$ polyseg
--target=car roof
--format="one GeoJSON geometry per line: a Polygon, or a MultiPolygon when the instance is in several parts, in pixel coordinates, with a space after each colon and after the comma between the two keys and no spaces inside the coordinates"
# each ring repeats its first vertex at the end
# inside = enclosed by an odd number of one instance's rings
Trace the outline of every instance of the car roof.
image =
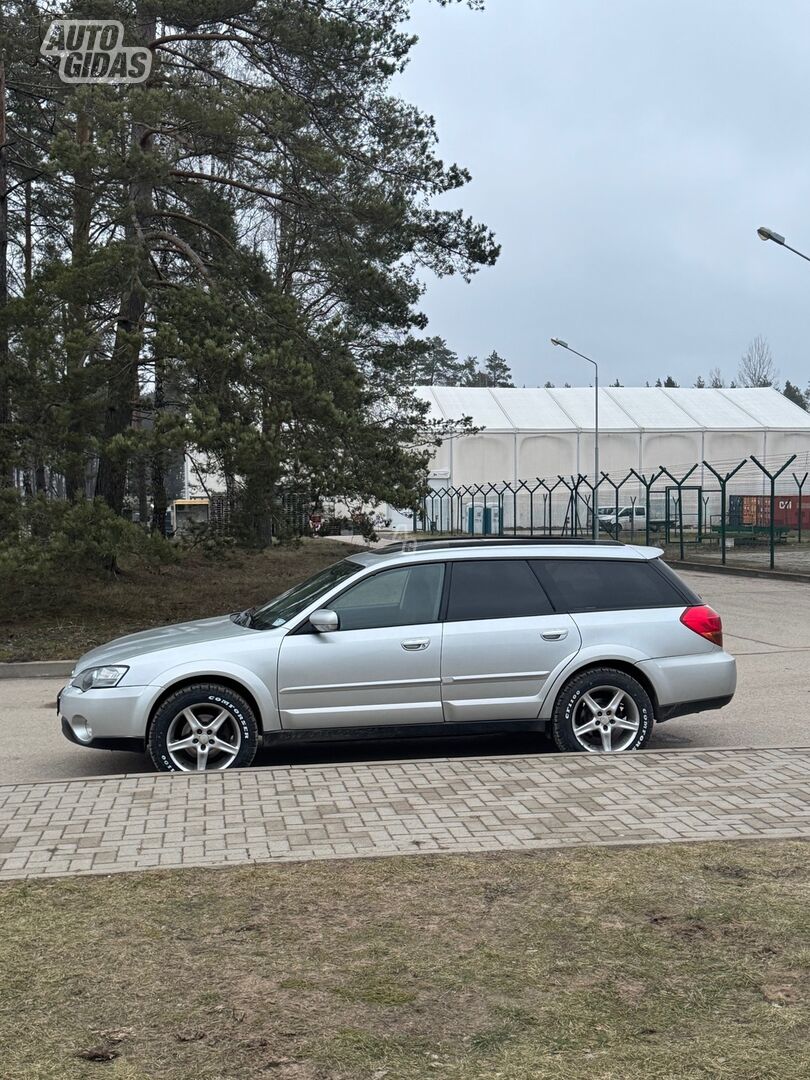
{"type": "Polygon", "coordinates": [[[349,558],[365,567],[420,561],[435,561],[439,556],[442,560],[508,558],[571,558],[641,560],[658,558],[664,553],[660,548],[625,544],[615,541],[599,541],[580,539],[547,538],[467,538],[454,538],[418,540],[405,540],[378,548],[354,553],[349,558]]]}

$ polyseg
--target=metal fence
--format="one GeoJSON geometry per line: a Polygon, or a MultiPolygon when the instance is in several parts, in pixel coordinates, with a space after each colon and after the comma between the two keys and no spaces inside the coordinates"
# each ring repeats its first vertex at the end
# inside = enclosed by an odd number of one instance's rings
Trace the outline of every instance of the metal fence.
{"type": "Polygon", "coordinates": [[[415,510],[416,531],[443,534],[461,534],[576,537],[592,535],[594,504],[596,508],[598,534],[629,542],[664,547],[669,557],[689,561],[789,569],[810,573],[810,548],[803,547],[810,534],[810,488],[804,491],[808,478],[807,455],[793,455],[787,459],[762,461],[752,455],[737,462],[700,462],[680,468],[662,466],[647,475],[632,469],[620,477],[603,472],[595,485],[591,476],[580,475],[434,489],[415,510]]]}

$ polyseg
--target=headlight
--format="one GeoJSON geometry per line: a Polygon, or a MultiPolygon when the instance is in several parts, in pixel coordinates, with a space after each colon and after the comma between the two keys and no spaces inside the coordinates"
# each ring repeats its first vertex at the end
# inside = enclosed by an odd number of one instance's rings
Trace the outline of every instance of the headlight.
{"type": "Polygon", "coordinates": [[[73,678],[71,685],[84,691],[96,688],[107,688],[116,686],[128,670],[128,666],[104,666],[86,669],[73,678]]]}

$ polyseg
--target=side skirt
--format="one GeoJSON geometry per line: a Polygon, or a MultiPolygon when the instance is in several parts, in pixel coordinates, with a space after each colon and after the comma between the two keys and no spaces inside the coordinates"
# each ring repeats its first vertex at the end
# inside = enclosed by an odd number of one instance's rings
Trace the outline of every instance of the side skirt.
{"type": "Polygon", "coordinates": [[[468,723],[448,723],[413,725],[395,725],[285,730],[264,733],[261,740],[263,746],[269,746],[302,742],[345,742],[362,740],[369,741],[392,739],[418,739],[528,732],[544,733],[547,729],[547,721],[535,718],[519,721],[468,723]]]}

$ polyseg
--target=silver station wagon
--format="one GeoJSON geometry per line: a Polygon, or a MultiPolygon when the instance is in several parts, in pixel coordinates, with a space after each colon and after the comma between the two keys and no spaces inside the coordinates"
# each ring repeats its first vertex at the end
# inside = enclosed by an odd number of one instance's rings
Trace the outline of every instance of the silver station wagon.
{"type": "Polygon", "coordinates": [[[258,747],[289,739],[468,734],[527,728],[548,733],[562,751],[627,752],[646,746],[655,722],[728,704],[736,686],[735,660],[722,649],[722,620],[662,562],[659,549],[623,545],[615,542],[464,539],[410,542],[352,554],[262,606],[238,613],[128,635],[82,656],[58,703],[64,735],[79,746],[146,751],[157,769],[165,771],[221,770],[250,765],[258,747]]]}

